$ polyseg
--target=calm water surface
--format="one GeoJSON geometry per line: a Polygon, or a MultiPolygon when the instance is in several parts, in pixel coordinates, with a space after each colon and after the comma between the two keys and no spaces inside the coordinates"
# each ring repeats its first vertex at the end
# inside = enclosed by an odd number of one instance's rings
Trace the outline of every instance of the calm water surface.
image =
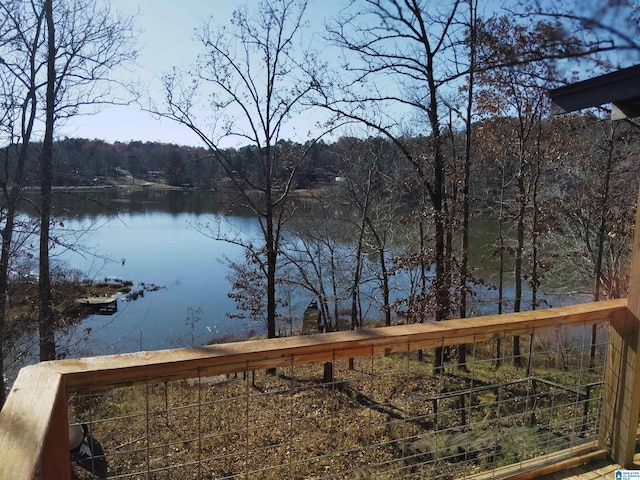
{"type": "MultiPolygon", "coordinates": [[[[94,315],[59,336],[58,343],[70,356],[98,355],[201,345],[214,339],[229,336],[244,337],[252,333],[264,333],[264,325],[228,318],[226,314],[235,311],[235,304],[226,294],[231,290],[225,257],[239,261],[244,256],[241,247],[205,236],[198,228],[207,223],[218,228],[222,234],[239,235],[246,240],[261,237],[257,220],[245,211],[233,211],[212,192],[140,192],[127,196],[120,192],[113,191],[101,195],[98,202],[82,200],[80,196],[57,198],[55,209],[59,215],[57,234],[72,236],[74,232],[88,231],[80,236],[80,244],[92,252],[56,252],[56,261],[65,267],[79,270],[84,276],[97,280],[116,278],[134,281],[134,290],[150,284],[162,287],[156,291],[147,291],[135,301],[118,300],[118,312],[111,316],[94,315]],[[220,219],[223,213],[227,214],[226,221],[220,219]]],[[[474,229],[472,240],[472,262],[488,273],[495,272],[495,266],[485,262],[495,262],[487,252],[494,233],[490,225],[474,229]]],[[[476,314],[495,313],[495,290],[486,289],[475,296],[476,314]]],[[[299,298],[291,311],[294,318],[301,315],[310,298],[299,298]]],[[[580,300],[554,297],[551,301],[553,305],[576,303],[580,300]]],[[[395,285],[397,293],[405,289],[399,284],[395,285]]],[[[34,347],[29,349],[37,352],[37,339],[34,347]]]]}
{"type": "MultiPolygon", "coordinates": [[[[68,252],[57,259],[68,268],[77,269],[91,279],[117,278],[134,281],[134,290],[142,289],[142,284],[161,286],[157,291],[147,291],[135,301],[118,300],[118,313],[111,316],[94,315],[60,338],[60,345],[67,345],[72,355],[93,355],[128,352],[204,344],[214,338],[229,335],[244,335],[252,331],[261,332],[264,326],[227,318],[226,314],[236,308],[226,294],[230,289],[225,258],[240,259],[243,253],[239,246],[209,238],[198,230],[199,226],[209,223],[218,225],[217,217],[224,206],[216,202],[213,194],[197,193],[167,192],[133,199],[111,198],[104,204],[118,211],[92,207],[91,211],[82,211],[64,220],[64,232],[79,231],[90,227],[90,232],[82,236],[82,243],[92,250],[93,254],[68,252]]],[[[224,232],[239,234],[247,240],[259,234],[257,220],[247,216],[234,215],[219,224],[224,232]]]]}

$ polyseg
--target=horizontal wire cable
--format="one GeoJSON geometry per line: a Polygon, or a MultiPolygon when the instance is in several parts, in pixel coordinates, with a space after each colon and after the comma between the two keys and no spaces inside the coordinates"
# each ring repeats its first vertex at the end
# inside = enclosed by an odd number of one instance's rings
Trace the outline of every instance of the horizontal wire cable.
{"type": "Polygon", "coordinates": [[[597,438],[607,344],[606,329],[602,329],[592,346],[590,326],[585,325],[582,334],[579,328],[521,336],[523,368],[512,367],[515,357],[508,336],[500,335],[502,352],[497,356],[495,340],[473,341],[467,345],[466,373],[455,362],[446,362],[449,350],[442,348],[444,374],[433,376],[430,363],[420,360],[410,344],[404,353],[370,355],[353,360],[332,360],[333,381],[322,382],[324,364],[298,364],[294,359],[275,376],[249,368],[235,376],[220,376],[212,381],[203,376],[191,382],[180,380],[151,383],[84,395],[76,393],[70,402],[76,414],[90,413],[92,435],[102,444],[111,465],[110,478],[191,478],[186,472],[207,478],[293,478],[302,475],[321,479],[354,477],[379,478],[446,478],[494,471],[506,465],[521,466],[531,458],[552,458],[556,452],[571,449],[597,438]],[[596,352],[595,365],[590,365],[590,349],[596,352]]]}

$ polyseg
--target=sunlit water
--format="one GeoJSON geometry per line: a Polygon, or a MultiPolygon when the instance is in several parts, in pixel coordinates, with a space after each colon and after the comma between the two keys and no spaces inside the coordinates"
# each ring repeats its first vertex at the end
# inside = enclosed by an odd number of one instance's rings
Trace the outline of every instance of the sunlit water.
{"type": "MultiPolygon", "coordinates": [[[[220,234],[239,235],[245,240],[260,238],[258,221],[245,212],[234,212],[224,221],[217,223],[222,212],[228,213],[228,208],[210,193],[150,192],[127,196],[113,191],[100,200],[104,208],[90,202],[71,201],[56,208],[66,214],[59,218],[55,234],[66,234],[88,230],[75,245],[90,249],[93,254],[78,251],[54,252],[54,262],[68,269],[77,269],[86,277],[96,280],[115,278],[134,281],[134,290],[143,289],[142,284],[160,286],[159,290],[147,291],[135,301],[118,300],[118,312],[110,316],[94,315],[58,336],[59,351],[70,357],[98,355],[201,345],[225,337],[244,337],[265,332],[265,325],[228,318],[227,314],[235,311],[235,303],[227,296],[232,286],[227,278],[229,271],[225,258],[241,261],[243,253],[241,246],[207,237],[197,228],[208,223],[220,228],[220,234]]],[[[495,313],[495,289],[477,289],[478,295],[473,298],[475,314],[495,313]]],[[[473,240],[475,264],[482,264],[490,234],[477,231],[473,240]]],[[[292,316],[298,323],[310,297],[293,299],[292,316]]],[[[37,338],[26,338],[24,348],[37,358],[37,338]]],[[[395,295],[405,294],[400,277],[393,279],[395,295]]],[[[370,306],[366,315],[381,315],[377,309],[370,306]]],[[[554,305],[573,302],[560,298],[553,298],[554,305]]],[[[484,269],[489,272],[493,267],[485,265],[484,269]]]]}
{"type": "MultiPolygon", "coordinates": [[[[110,219],[83,241],[96,247],[98,252],[108,256],[113,260],[105,262],[95,257],[71,253],[64,258],[69,267],[78,269],[93,279],[116,278],[134,281],[134,290],[144,289],[141,284],[160,286],[133,301],[119,300],[117,313],[111,316],[95,315],[70,331],[69,338],[60,340],[82,354],[106,354],[203,344],[214,338],[227,335],[245,336],[251,330],[262,331],[263,325],[249,325],[238,320],[231,320],[225,315],[236,307],[226,294],[230,289],[225,258],[236,259],[242,255],[242,247],[209,238],[197,230],[197,225],[211,220],[211,215],[189,213],[169,214],[162,212],[126,213],[110,219]]],[[[248,238],[258,233],[256,220],[234,218],[233,226],[248,238]]],[[[72,229],[82,229],[87,220],[71,220],[66,226],[72,229]]]]}

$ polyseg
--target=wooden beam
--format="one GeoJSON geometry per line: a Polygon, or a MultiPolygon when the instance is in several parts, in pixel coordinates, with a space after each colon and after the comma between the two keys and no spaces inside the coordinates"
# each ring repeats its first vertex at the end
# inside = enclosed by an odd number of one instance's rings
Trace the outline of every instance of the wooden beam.
{"type": "Polygon", "coordinates": [[[607,359],[605,367],[603,394],[601,408],[601,419],[599,431],[599,440],[600,446],[607,449],[615,462],[625,467],[631,466],[635,447],[635,436],[638,420],[638,400],[634,399],[632,393],[638,370],[638,356],[634,350],[638,340],[638,321],[630,312],[612,319],[610,325],[607,359]]]}
{"type": "Polygon", "coordinates": [[[71,480],[71,466],[69,442],[69,427],[67,397],[63,389],[59,387],[55,402],[49,427],[41,455],[41,480],[71,480]]]}
{"type": "Polygon", "coordinates": [[[504,335],[520,335],[554,330],[560,326],[588,325],[610,318],[614,313],[626,311],[626,299],[623,299],[510,314],[451,320],[440,322],[294,337],[231,343],[192,348],[167,350],[47,362],[48,367],[64,376],[67,393],[78,391],[96,391],[130,385],[165,381],[257,369],[288,366],[294,364],[331,361],[337,359],[398,352],[481,341],[504,335]]]}
{"type": "MultiPolygon", "coordinates": [[[[0,465],[0,479],[33,479],[43,451],[63,455],[61,459],[49,458],[46,469],[42,476],[43,480],[53,479],[66,480],[70,479],[70,465],[68,445],[68,432],[65,425],[63,434],[56,415],[60,415],[62,410],[66,411],[66,403],[61,375],[40,365],[35,365],[22,368],[0,413],[0,451],[2,458],[0,465]],[[62,435],[62,438],[52,438],[51,434],[62,435]],[[50,468],[58,468],[57,475],[50,468]],[[59,445],[51,445],[50,441],[55,441],[59,445]],[[54,466],[52,462],[61,462],[54,466]],[[54,429],[50,428],[53,423],[54,429]],[[47,441],[49,445],[45,448],[47,441]]],[[[66,424],[66,412],[62,420],[66,424]]]]}

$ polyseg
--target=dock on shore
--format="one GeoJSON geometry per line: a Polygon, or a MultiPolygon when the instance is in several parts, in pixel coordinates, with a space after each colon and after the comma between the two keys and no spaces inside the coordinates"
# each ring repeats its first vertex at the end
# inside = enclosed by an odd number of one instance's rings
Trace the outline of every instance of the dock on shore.
{"type": "Polygon", "coordinates": [[[91,309],[95,314],[106,315],[110,315],[114,314],[117,310],[117,297],[113,296],[107,297],[84,297],[76,300],[76,303],[91,309]]]}

